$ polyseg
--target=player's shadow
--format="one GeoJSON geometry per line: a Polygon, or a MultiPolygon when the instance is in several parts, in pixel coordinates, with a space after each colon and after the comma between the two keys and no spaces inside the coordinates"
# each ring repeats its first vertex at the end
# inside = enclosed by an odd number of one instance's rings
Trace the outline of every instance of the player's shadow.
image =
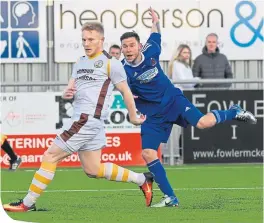
{"type": "Polygon", "coordinates": [[[49,209],[44,208],[40,208],[35,211],[39,212],[43,212],[50,211],[49,209]]]}
{"type": "Polygon", "coordinates": [[[1,172],[8,172],[13,173],[25,171],[23,169],[9,170],[11,169],[5,168],[1,168],[1,172]]]}

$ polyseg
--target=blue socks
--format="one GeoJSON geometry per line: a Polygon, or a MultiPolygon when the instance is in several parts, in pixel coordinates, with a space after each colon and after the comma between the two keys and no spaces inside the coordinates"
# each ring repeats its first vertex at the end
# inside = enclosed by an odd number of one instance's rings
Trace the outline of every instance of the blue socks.
{"type": "Polygon", "coordinates": [[[233,120],[235,117],[237,113],[237,110],[233,109],[228,109],[230,110],[213,110],[211,111],[214,115],[216,118],[217,123],[222,123],[226,121],[233,120]]]}
{"type": "Polygon", "coordinates": [[[147,164],[149,171],[154,175],[154,179],[157,184],[162,192],[166,195],[175,197],[174,191],[173,190],[167,178],[165,170],[161,163],[159,159],[157,159],[147,164]]]}

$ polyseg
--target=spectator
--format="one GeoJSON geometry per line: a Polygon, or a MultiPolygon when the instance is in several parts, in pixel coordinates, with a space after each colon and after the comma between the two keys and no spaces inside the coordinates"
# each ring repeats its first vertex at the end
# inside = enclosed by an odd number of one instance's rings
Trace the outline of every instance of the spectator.
{"type": "MultiPolygon", "coordinates": [[[[216,79],[233,78],[233,76],[231,68],[226,56],[223,54],[221,54],[219,48],[217,47],[218,43],[218,38],[217,34],[213,33],[210,33],[206,38],[206,44],[202,51],[203,53],[196,58],[194,62],[193,69],[192,68],[194,77],[199,77],[203,79],[216,79]]],[[[204,84],[200,86],[202,87],[230,87],[232,83],[223,84],[219,84],[215,83],[217,84],[204,84]]]]}
{"type": "MultiPolygon", "coordinates": [[[[191,58],[192,60],[191,55],[192,55],[191,50],[189,46],[184,44],[181,44],[173,55],[169,63],[169,66],[168,75],[172,80],[173,82],[181,80],[191,80],[194,78],[192,73],[191,64],[192,63],[191,58]]],[[[192,84],[177,84],[177,88],[178,87],[182,89],[188,89],[192,88],[197,84],[193,83],[190,83],[192,84]]]]}
{"type": "Polygon", "coordinates": [[[121,55],[121,50],[120,46],[119,46],[115,44],[111,46],[109,50],[109,54],[114,57],[115,57],[118,61],[121,55]]]}

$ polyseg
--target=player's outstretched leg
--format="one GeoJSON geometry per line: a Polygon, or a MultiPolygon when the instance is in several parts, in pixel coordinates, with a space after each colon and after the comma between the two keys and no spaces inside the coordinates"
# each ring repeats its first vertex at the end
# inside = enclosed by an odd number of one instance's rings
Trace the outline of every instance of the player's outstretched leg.
{"type": "Polygon", "coordinates": [[[13,202],[8,204],[4,204],[3,206],[4,210],[12,212],[22,212],[35,211],[36,209],[35,203],[40,196],[42,192],[46,189],[50,182],[53,180],[58,162],[69,155],[70,154],[62,150],[57,146],[54,144],[44,153],[43,158],[43,160],[41,164],[40,169],[36,172],[34,176],[27,195],[22,199],[17,202],[13,202]]]}
{"type": "Polygon", "coordinates": [[[203,129],[213,127],[214,125],[228,121],[235,120],[251,124],[256,124],[257,120],[254,115],[250,112],[242,109],[239,105],[233,105],[227,110],[213,110],[205,115],[202,115],[202,114],[198,109],[194,107],[193,109],[188,110],[185,114],[185,118],[188,122],[194,126],[195,126],[200,129],[203,129]]]}
{"type": "Polygon", "coordinates": [[[241,108],[239,105],[236,104],[232,106],[227,110],[221,111],[213,110],[215,111],[211,111],[216,115],[217,119],[217,123],[223,122],[228,120],[232,119],[243,122],[246,122],[250,124],[255,124],[257,123],[257,119],[256,118],[252,113],[241,108]],[[230,115],[228,114],[231,113],[230,115]]]}
{"type": "Polygon", "coordinates": [[[142,153],[142,155],[147,164],[149,170],[153,175],[155,183],[156,182],[160,189],[164,194],[164,196],[159,203],[151,206],[152,207],[171,207],[176,206],[176,208],[179,204],[178,200],[168,180],[165,170],[157,156],[157,151],[153,149],[144,149],[142,153]]]}
{"type": "Polygon", "coordinates": [[[152,199],[153,194],[152,191],[153,177],[151,173],[137,173],[109,162],[105,163],[101,163],[100,158],[101,160],[101,149],[98,150],[90,151],[89,150],[79,151],[79,155],[84,171],[88,177],[93,178],[98,178],[96,179],[103,178],[111,181],[124,182],[129,182],[137,184],[142,191],[145,197],[146,202],[146,206],[150,206],[152,199]]]}

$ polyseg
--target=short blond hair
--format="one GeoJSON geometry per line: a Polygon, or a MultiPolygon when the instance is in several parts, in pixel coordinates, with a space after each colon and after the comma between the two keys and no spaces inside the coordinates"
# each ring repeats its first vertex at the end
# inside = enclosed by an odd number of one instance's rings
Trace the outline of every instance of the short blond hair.
{"type": "Polygon", "coordinates": [[[82,27],[82,31],[86,30],[91,31],[93,30],[98,32],[102,34],[104,37],[104,28],[102,23],[98,22],[87,22],[83,24],[82,27]]]}

